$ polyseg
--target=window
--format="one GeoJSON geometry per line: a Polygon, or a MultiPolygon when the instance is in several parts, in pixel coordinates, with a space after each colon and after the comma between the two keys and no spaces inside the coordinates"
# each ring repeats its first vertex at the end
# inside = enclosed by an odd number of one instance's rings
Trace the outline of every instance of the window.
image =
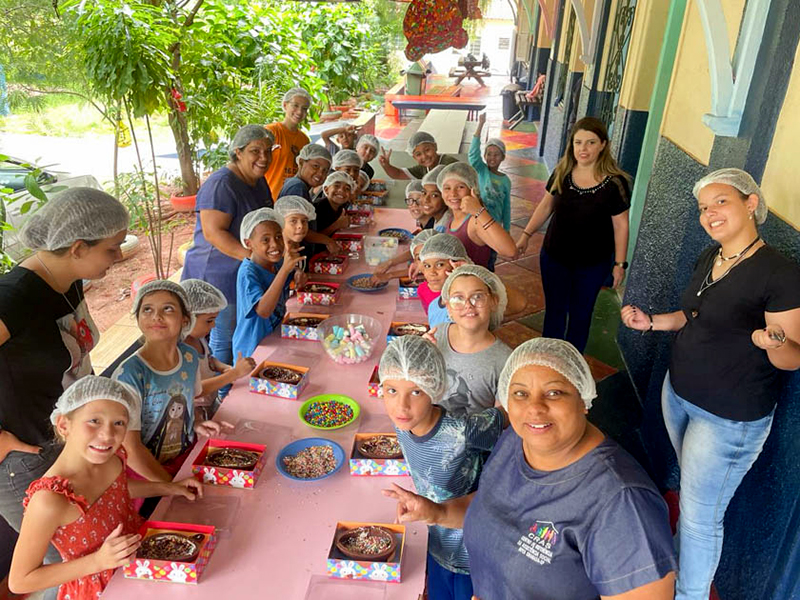
{"type": "Polygon", "coordinates": [[[505,37],[501,37],[500,39],[499,37],[498,48],[500,50],[505,50],[509,49],[510,45],[510,38],[505,37]]]}
{"type": "Polygon", "coordinates": [[[480,54],[481,50],[481,36],[476,36],[471,40],[469,45],[468,52],[476,56],[480,54]]]}

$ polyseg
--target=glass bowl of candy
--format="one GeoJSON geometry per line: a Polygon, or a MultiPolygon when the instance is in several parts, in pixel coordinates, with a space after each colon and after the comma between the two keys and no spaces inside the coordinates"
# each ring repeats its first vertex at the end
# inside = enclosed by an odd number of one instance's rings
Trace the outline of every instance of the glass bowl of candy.
{"type": "Polygon", "coordinates": [[[383,327],[379,321],[369,316],[352,313],[328,317],[317,326],[318,336],[328,356],[338,364],[356,364],[366,361],[372,354],[376,345],[381,338],[383,327]]]}

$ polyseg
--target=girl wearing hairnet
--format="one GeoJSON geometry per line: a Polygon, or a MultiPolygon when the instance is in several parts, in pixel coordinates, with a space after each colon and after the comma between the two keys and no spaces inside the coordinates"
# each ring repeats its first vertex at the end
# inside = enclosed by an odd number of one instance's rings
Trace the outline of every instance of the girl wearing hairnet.
{"type": "MultiPolygon", "coordinates": [[[[0,278],[0,515],[17,531],[21,525],[23,493],[27,486],[46,471],[57,457],[58,450],[52,442],[52,432],[47,424],[47,416],[63,390],[73,382],[91,373],[92,368],[89,353],[99,340],[99,332],[91,318],[84,296],[82,279],[100,279],[114,263],[122,258],[120,247],[125,238],[130,217],[123,205],[110,195],[92,188],[70,188],[52,196],[42,208],[30,214],[21,232],[22,242],[35,252],[0,278]]],[[[48,562],[58,561],[58,553],[53,548],[47,557],[48,562]]]]}
{"type": "Polygon", "coordinates": [[[446,307],[441,298],[441,291],[449,274],[457,267],[470,262],[463,245],[456,237],[448,234],[436,234],[426,241],[419,253],[420,271],[426,280],[418,288],[418,294],[424,310],[428,313],[428,323],[430,327],[434,327],[441,323],[447,323],[450,319],[446,307]]]}
{"type": "Polygon", "coordinates": [[[781,384],[780,371],[800,369],[800,268],[762,240],[757,227],[767,219],[768,209],[761,191],[750,175],[738,169],[722,169],[705,176],[694,185],[701,225],[715,243],[702,252],[681,299],[681,310],[651,315],[631,304],[622,308],[623,324],[639,331],[678,331],[673,345],[670,366],[663,383],[662,404],[665,422],[681,470],[679,531],[680,564],[676,599],[707,598],[721,553],[725,510],[742,480],[759,455],[770,431],[781,384]]]}
{"type": "Polygon", "coordinates": [[[285,180],[277,198],[291,195],[301,197],[310,202],[315,199],[330,170],[332,160],[331,155],[325,147],[315,143],[310,143],[302,148],[297,156],[298,170],[297,174],[285,180]]]}
{"type": "Polygon", "coordinates": [[[481,198],[493,218],[502,225],[506,231],[510,231],[511,217],[511,183],[510,178],[499,170],[500,166],[505,158],[506,150],[504,142],[498,138],[489,138],[482,157],[481,152],[481,136],[486,119],[486,112],[479,115],[478,126],[472,139],[468,156],[470,165],[477,171],[481,198]]]}
{"type": "MultiPolygon", "coordinates": [[[[476,489],[485,453],[491,451],[506,425],[503,409],[491,408],[468,417],[453,415],[439,404],[445,385],[445,365],[442,355],[431,341],[415,336],[404,336],[392,340],[381,357],[379,373],[386,411],[393,423],[415,486],[419,493],[430,502],[442,502],[472,493],[476,489]]],[[[458,600],[470,600],[472,593],[470,578],[470,561],[463,543],[463,533],[460,526],[453,528],[434,525],[428,528],[427,588],[430,599],[447,598],[458,600]]]]}
{"type": "Polygon", "coordinates": [[[384,493],[397,499],[400,522],[421,520],[445,527],[463,527],[475,597],[487,600],[515,600],[521,598],[546,598],[550,600],[590,600],[613,597],[635,600],[672,600],[676,563],[666,504],[640,465],[624,450],[588,421],[586,415],[597,392],[591,372],[582,355],[568,342],[539,337],[522,344],[510,355],[497,384],[499,403],[507,409],[511,427],[503,433],[482,470],[478,492],[445,502],[435,503],[395,485],[384,493]]]}
{"type": "Polygon", "coordinates": [[[369,163],[377,156],[381,148],[380,141],[374,135],[368,134],[363,134],[358,139],[356,146],[356,151],[362,160],[362,168],[372,180],[374,177],[374,169],[369,163]]]}
{"type": "Polygon", "coordinates": [[[282,103],[284,114],[283,120],[266,125],[266,129],[273,135],[276,146],[272,162],[265,174],[273,198],[277,198],[283,185],[284,180],[297,174],[298,169],[297,158],[301,149],[311,142],[308,136],[300,129],[306,119],[311,103],[311,96],[307,91],[299,87],[289,89],[284,95],[282,103]]]}
{"type": "Polygon", "coordinates": [[[179,283],[186,293],[189,303],[189,311],[195,316],[195,325],[183,341],[196,350],[199,357],[199,371],[202,387],[201,395],[194,399],[195,422],[201,422],[212,418],[221,404],[220,391],[237,380],[249,374],[255,367],[255,361],[250,357],[237,356],[236,367],[222,363],[214,358],[207,344],[207,336],[213,328],[220,311],[226,308],[227,302],[221,292],[209,283],[194,278],[179,283]]]}
{"type": "Polygon", "coordinates": [[[120,365],[114,373],[113,378],[128,385],[138,392],[141,403],[141,413],[137,419],[132,419],[124,441],[124,445],[131,468],[143,478],[153,481],[170,481],[182,465],[192,448],[196,433],[208,436],[220,434],[221,425],[212,421],[195,421],[194,399],[203,392],[199,368],[200,359],[196,350],[183,341],[195,324],[195,316],[189,308],[189,298],[183,287],[169,280],[155,280],[140,286],[131,309],[144,338],[143,346],[120,365]]]}
{"type": "Polygon", "coordinates": [[[417,164],[410,168],[398,168],[391,164],[391,158],[392,150],[381,149],[379,161],[388,176],[394,179],[422,179],[424,175],[439,165],[446,165],[457,162],[457,158],[447,155],[440,155],[437,148],[437,144],[434,138],[429,132],[418,131],[409,138],[406,149],[407,154],[412,157],[417,164]]]}
{"type": "Polygon", "coordinates": [[[24,503],[26,507],[19,538],[16,545],[9,575],[9,585],[16,593],[25,594],[60,585],[59,598],[86,600],[99,597],[118,567],[130,562],[139,546],[141,518],[134,508],[131,498],[180,495],[190,500],[203,496],[203,485],[192,477],[176,482],[153,482],[127,478],[126,455],[121,446],[127,429],[138,421],[140,405],[135,390],[117,381],[90,375],[73,384],[59,399],[49,419],[64,445],[59,457],[43,476],[28,487],[24,503]],[[64,563],[46,566],[42,564],[48,539],[56,546],[64,563]]]}
{"type": "Polygon", "coordinates": [[[357,128],[352,125],[342,125],[342,126],[324,130],[321,135],[324,146],[334,155],[341,149],[354,150],[356,149],[357,128]]]}

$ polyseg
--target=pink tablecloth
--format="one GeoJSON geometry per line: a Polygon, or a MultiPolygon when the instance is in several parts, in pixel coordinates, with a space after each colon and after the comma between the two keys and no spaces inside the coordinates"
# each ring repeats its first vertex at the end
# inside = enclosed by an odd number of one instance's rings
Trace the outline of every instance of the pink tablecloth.
{"type": "MultiPolygon", "coordinates": [[[[258,361],[271,358],[310,366],[309,381],[300,401],[324,392],[346,394],[361,404],[361,417],[348,427],[329,433],[308,428],[298,417],[300,402],[249,393],[246,378],[235,385],[215,418],[236,424],[236,431],[227,438],[242,441],[263,443],[268,446],[267,466],[253,491],[207,486],[205,498],[194,505],[182,499],[163,499],[154,513],[153,519],[212,524],[219,528],[219,543],[198,586],[127,580],[118,571],[102,597],[139,600],[154,593],[159,598],[271,598],[285,600],[350,598],[366,599],[375,598],[414,600],[423,591],[427,534],[426,527],[415,523],[407,527],[406,545],[402,562],[402,583],[347,582],[331,587],[325,577],[326,560],[337,521],[394,522],[395,502],[382,496],[380,490],[393,481],[410,487],[410,477],[351,477],[347,464],[330,479],[306,483],[288,480],[277,472],[274,459],[281,448],[295,439],[319,436],[337,441],[348,455],[356,431],[392,431],[382,400],[367,396],[367,382],[385,347],[385,334],[395,314],[425,320],[418,301],[397,301],[397,279],[379,293],[360,293],[345,287],[340,304],[334,307],[311,307],[317,312],[355,312],[373,316],[382,322],[384,335],[370,360],[358,365],[340,366],[330,360],[318,342],[281,339],[279,331],[266,338],[253,357],[258,361]]],[[[372,232],[388,226],[412,228],[412,221],[406,209],[376,209],[372,232]]],[[[345,276],[321,278],[344,282],[350,275],[371,271],[362,258],[350,262],[345,276]]],[[[289,313],[307,309],[292,299],[288,305],[289,313]]],[[[187,477],[196,449],[178,476],[187,477]]]]}

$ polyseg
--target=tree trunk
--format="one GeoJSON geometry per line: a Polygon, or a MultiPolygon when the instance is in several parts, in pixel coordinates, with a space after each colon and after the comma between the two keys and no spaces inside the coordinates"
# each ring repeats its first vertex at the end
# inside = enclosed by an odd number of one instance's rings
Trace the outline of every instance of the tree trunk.
{"type": "Polygon", "coordinates": [[[169,122],[175,141],[181,172],[181,177],[183,181],[183,191],[184,195],[192,195],[196,194],[199,187],[198,179],[194,169],[186,119],[183,113],[179,111],[168,90],[167,94],[170,107],[168,118],[169,122]]]}

